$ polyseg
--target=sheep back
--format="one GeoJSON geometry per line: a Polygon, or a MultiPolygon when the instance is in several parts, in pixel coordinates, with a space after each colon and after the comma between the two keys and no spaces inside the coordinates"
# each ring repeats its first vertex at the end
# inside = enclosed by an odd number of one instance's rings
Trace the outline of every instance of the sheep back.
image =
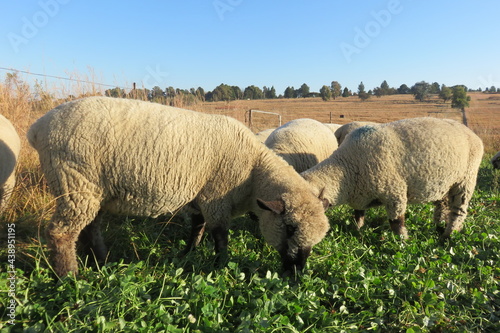
{"type": "Polygon", "coordinates": [[[355,122],[348,123],[341,126],[335,130],[335,135],[339,145],[344,141],[346,136],[353,131],[358,128],[367,125],[369,125],[378,124],[373,122],[357,121],[353,121],[355,122]]]}
{"type": "Polygon", "coordinates": [[[67,193],[89,191],[101,202],[104,209],[115,213],[148,216],[170,213],[199,196],[201,200],[218,200],[246,181],[261,148],[251,131],[236,120],[228,117],[204,114],[152,103],[100,97],[95,97],[65,103],[50,111],[33,124],[28,133],[28,141],[38,151],[43,171],[54,196],[58,197],[67,193]]]}
{"type": "Polygon", "coordinates": [[[327,127],[323,124],[313,119],[295,119],[279,127],[271,133],[265,142],[267,146],[284,159],[299,173],[308,169],[327,158],[338,146],[334,133],[327,127]]]}

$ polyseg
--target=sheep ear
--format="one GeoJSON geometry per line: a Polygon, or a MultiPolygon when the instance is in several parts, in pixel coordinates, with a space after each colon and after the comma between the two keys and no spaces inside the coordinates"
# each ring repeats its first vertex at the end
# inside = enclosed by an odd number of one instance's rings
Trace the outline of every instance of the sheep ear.
{"type": "Polygon", "coordinates": [[[322,201],[325,212],[329,207],[330,209],[330,203],[328,199],[324,198],[324,196],[325,188],[323,188],[320,193],[319,195],[319,199],[322,201]]]}
{"type": "Polygon", "coordinates": [[[257,203],[260,208],[266,210],[267,210],[279,215],[284,213],[285,209],[285,205],[283,200],[271,201],[266,201],[259,199],[257,199],[257,203]]]}

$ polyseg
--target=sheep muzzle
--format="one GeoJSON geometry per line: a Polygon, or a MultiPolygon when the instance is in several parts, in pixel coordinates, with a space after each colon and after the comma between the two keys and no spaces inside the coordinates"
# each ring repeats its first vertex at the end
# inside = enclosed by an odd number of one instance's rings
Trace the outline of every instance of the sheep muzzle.
{"type": "Polygon", "coordinates": [[[307,259],[311,252],[311,247],[304,248],[300,248],[296,253],[290,253],[286,250],[281,251],[281,255],[283,266],[283,276],[293,276],[295,272],[300,272],[305,267],[307,259]]]}

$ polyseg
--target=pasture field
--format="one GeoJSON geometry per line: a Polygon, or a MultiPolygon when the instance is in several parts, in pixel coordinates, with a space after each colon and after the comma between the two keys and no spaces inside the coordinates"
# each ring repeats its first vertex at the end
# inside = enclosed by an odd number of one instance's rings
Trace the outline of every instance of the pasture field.
{"type": "MultiPolygon", "coordinates": [[[[432,222],[432,205],[411,205],[406,213],[410,240],[403,242],[391,233],[383,209],[372,209],[367,212],[367,226],[358,233],[354,228],[351,208],[342,206],[327,210],[331,228],[325,239],[315,247],[303,274],[296,279],[280,278],[280,257],[262,238],[255,222],[245,216],[234,219],[230,233],[229,256],[225,265],[215,266],[212,239],[206,236],[198,249],[183,258],[178,257],[189,232],[189,225],[179,217],[145,218],[106,216],[103,234],[110,251],[108,263],[100,268],[94,265],[91,258],[83,259],[79,275],[57,280],[48,262],[42,228],[53,212],[54,201],[48,192],[39,168],[36,152],[27,145],[25,133],[33,121],[59,103],[51,99],[31,100],[32,92],[0,84],[0,112],[13,122],[22,139],[23,148],[19,164],[16,190],[0,221],[0,332],[409,332],[499,332],[500,325],[500,171],[493,170],[488,160],[500,147],[500,95],[472,93],[471,107],[466,109],[469,126],[485,141],[486,152],[463,232],[440,244],[432,222]],[[7,243],[8,233],[15,235],[15,261],[9,261],[7,243]]],[[[362,102],[356,97],[324,102],[320,98],[202,103],[189,108],[204,112],[226,114],[248,123],[248,109],[280,112],[283,123],[296,118],[312,118],[325,122],[341,124],[356,120],[385,122],[408,117],[429,116],[463,119],[461,114],[436,98],[422,103],[414,101],[411,95],[393,95],[362,102]]],[[[258,115],[253,118],[252,128],[255,132],[278,125],[276,116],[258,115]]]]}

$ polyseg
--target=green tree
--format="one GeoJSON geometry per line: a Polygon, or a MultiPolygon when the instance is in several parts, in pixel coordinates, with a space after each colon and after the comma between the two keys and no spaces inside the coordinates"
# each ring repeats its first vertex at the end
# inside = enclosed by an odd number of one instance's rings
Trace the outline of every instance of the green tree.
{"type": "Polygon", "coordinates": [[[358,87],[358,97],[363,101],[364,101],[370,97],[370,94],[365,91],[365,87],[363,83],[364,82],[361,82],[358,87]]]}
{"type": "Polygon", "coordinates": [[[198,87],[195,92],[196,97],[201,101],[205,101],[205,92],[203,88],[202,87],[198,87]]]}
{"type": "Polygon", "coordinates": [[[384,93],[384,94],[388,94],[390,89],[390,88],[386,80],[384,80],[381,84],[380,88],[381,88],[384,93]]]}
{"type": "Polygon", "coordinates": [[[445,103],[448,102],[452,97],[452,89],[448,87],[443,84],[440,90],[439,97],[441,100],[442,98],[445,103]]]}
{"type": "Polygon", "coordinates": [[[165,104],[165,99],[166,99],[164,91],[158,86],[154,86],[151,91],[150,94],[150,99],[151,101],[156,103],[165,104]]]}
{"type": "Polygon", "coordinates": [[[405,84],[403,84],[397,89],[397,93],[400,94],[407,94],[411,93],[411,89],[405,84]]]}
{"type": "Polygon", "coordinates": [[[340,83],[336,81],[332,81],[331,84],[330,89],[331,87],[331,96],[335,99],[340,96],[341,96],[342,92],[340,83]]]}
{"type": "Polygon", "coordinates": [[[440,92],[440,85],[436,82],[435,82],[430,86],[429,91],[429,93],[432,94],[439,94],[440,92]]]}
{"type": "Polygon", "coordinates": [[[284,93],[284,98],[293,98],[294,96],[294,91],[295,91],[294,87],[292,87],[288,86],[285,90],[284,93]]]}
{"type": "Polygon", "coordinates": [[[454,86],[452,89],[452,100],[451,104],[452,108],[457,108],[464,112],[466,107],[469,107],[469,101],[472,99],[467,94],[465,87],[461,85],[457,85],[459,86],[454,86]]]}
{"type": "Polygon", "coordinates": [[[265,95],[265,98],[269,99],[273,99],[277,98],[276,91],[273,85],[270,89],[269,87],[265,95]]]}
{"type": "Polygon", "coordinates": [[[346,87],[345,87],[342,93],[342,97],[347,97],[352,96],[352,94],[350,90],[346,87]]]}
{"type": "Polygon", "coordinates": [[[237,86],[231,86],[232,92],[235,99],[239,100],[243,98],[243,93],[241,89],[237,86]]]}
{"type": "Polygon", "coordinates": [[[321,89],[320,90],[320,94],[321,98],[325,101],[328,101],[332,96],[332,91],[329,86],[323,85],[321,89]]]}
{"type": "Polygon", "coordinates": [[[246,87],[244,91],[243,96],[246,99],[263,99],[264,97],[263,91],[260,88],[253,85],[246,87]]]}
{"type": "Polygon", "coordinates": [[[106,90],[105,92],[105,96],[118,98],[122,98],[126,95],[124,90],[118,87],[115,88],[106,90]]]}
{"type": "Polygon", "coordinates": [[[428,98],[429,94],[430,87],[429,83],[425,82],[426,81],[416,82],[415,84],[411,89],[412,92],[415,97],[415,99],[421,102],[428,98]]]}
{"type": "Polygon", "coordinates": [[[215,88],[212,93],[212,100],[216,102],[219,101],[228,101],[236,99],[234,95],[234,91],[233,91],[232,87],[226,84],[221,84],[215,88]]]}
{"type": "Polygon", "coordinates": [[[302,84],[299,90],[299,97],[307,98],[310,93],[310,89],[309,86],[305,83],[303,84],[302,84]]]}
{"type": "Polygon", "coordinates": [[[176,89],[171,86],[169,86],[166,90],[166,97],[172,99],[170,98],[174,98],[176,94],[176,89]]]}

